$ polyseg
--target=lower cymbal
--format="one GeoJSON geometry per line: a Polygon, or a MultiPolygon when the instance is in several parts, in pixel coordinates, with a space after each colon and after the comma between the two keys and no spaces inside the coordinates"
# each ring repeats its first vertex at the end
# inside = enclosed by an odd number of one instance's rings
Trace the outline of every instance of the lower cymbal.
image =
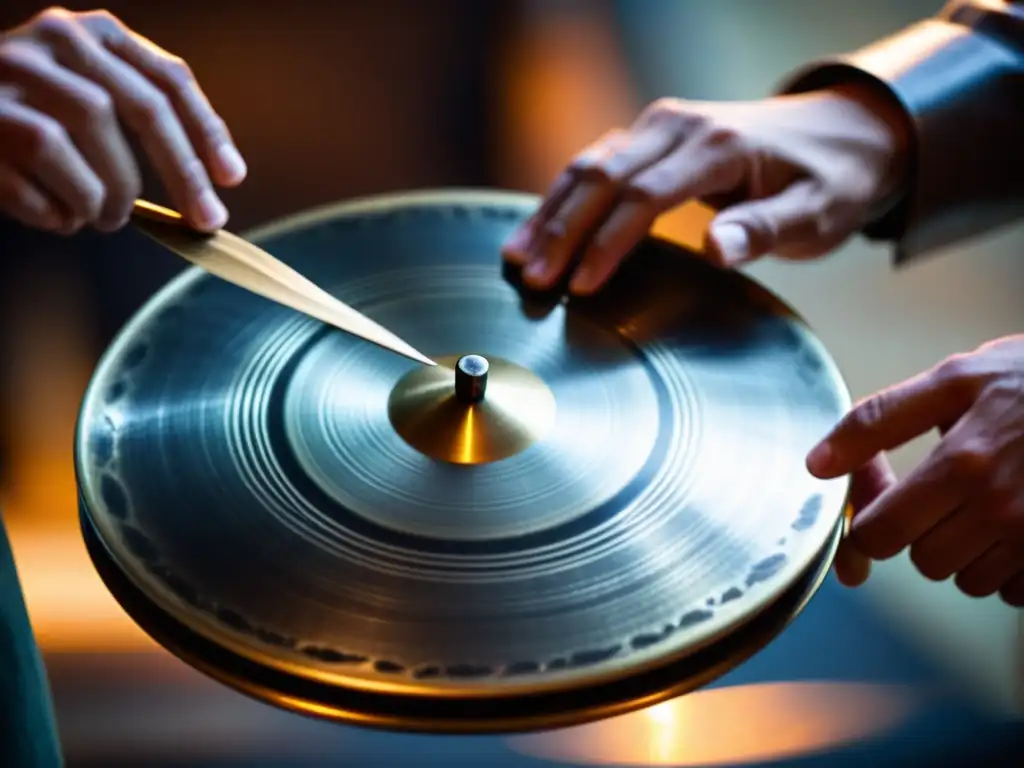
{"type": "Polygon", "coordinates": [[[391,727],[455,731],[519,729],[584,721],[708,681],[777,631],[808,598],[827,569],[841,525],[848,482],[815,480],[803,467],[804,454],[849,406],[849,397],[826,351],[793,312],[749,279],[710,267],[670,244],[652,240],[641,245],[603,293],[585,300],[528,294],[501,270],[499,243],[537,204],[533,198],[509,194],[458,192],[399,196],[341,205],[257,232],[260,244],[357,310],[402,336],[441,365],[426,369],[193,270],[168,285],[131,321],[101,361],[83,403],[76,448],[83,526],[98,567],[117,598],[156,639],[220,680],[282,706],[334,718],[391,727]]]}

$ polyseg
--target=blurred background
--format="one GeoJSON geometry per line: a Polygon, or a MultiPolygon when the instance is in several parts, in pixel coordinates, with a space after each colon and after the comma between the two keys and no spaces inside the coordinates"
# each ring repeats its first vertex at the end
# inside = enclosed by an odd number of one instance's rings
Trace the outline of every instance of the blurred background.
{"type": "MultiPolygon", "coordinates": [[[[279,713],[208,681],[155,646],[122,612],[96,577],[79,538],[71,450],[77,407],[95,361],[118,327],[182,265],[132,232],[58,239],[0,222],[0,468],[0,502],[52,682],[69,764],[110,766],[334,765],[491,764],[495,766],[590,765],[929,765],[962,753],[956,764],[970,764],[1024,712],[1021,616],[994,600],[975,601],[919,576],[904,556],[882,565],[866,588],[849,593],[830,581],[804,615],[773,646],[711,689],[627,718],[583,729],[519,739],[428,738],[360,732],[279,713]]],[[[211,100],[231,127],[250,167],[248,182],[225,194],[235,232],[317,205],[360,195],[428,187],[487,186],[542,192],[573,153],[612,126],[629,124],[645,103],[663,94],[705,100],[764,96],[789,70],[816,56],[858,47],[939,9],[938,0],[635,0],[605,1],[419,0],[143,3],[120,0],[105,5],[134,29],[188,60],[211,100]]],[[[887,250],[857,241],[816,265],[758,264],[749,271],[810,317],[860,397],[998,335],[1024,330],[1022,232],[1015,228],[895,273],[887,250]]],[[[0,28],[13,27],[46,4],[6,0],[0,4],[0,28]]],[[[905,473],[930,445],[924,440],[895,456],[896,469],[905,473]]],[[[685,211],[658,223],[670,237],[686,228],[685,211]]],[[[154,184],[146,195],[162,200],[154,184]]]]}

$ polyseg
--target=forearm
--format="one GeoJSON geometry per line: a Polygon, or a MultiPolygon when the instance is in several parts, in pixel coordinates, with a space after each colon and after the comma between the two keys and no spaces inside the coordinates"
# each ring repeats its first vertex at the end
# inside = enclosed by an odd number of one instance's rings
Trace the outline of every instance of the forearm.
{"type": "Polygon", "coordinates": [[[904,121],[909,132],[903,164],[894,175],[889,203],[864,227],[868,237],[897,242],[897,261],[904,261],[982,233],[1024,216],[1024,3],[976,0],[950,3],[938,17],[913,26],[885,40],[854,53],[808,67],[789,79],[781,91],[789,93],[839,87],[857,87],[875,93],[877,109],[896,110],[894,129],[904,121]]]}

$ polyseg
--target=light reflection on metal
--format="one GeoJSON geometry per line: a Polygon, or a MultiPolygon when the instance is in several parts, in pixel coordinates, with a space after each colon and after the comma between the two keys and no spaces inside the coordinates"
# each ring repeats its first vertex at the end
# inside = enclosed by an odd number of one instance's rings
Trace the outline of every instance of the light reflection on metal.
{"type": "Polygon", "coordinates": [[[772,761],[803,757],[882,735],[901,724],[913,711],[916,703],[912,690],[903,687],[843,682],[781,682],[704,690],[636,713],[579,727],[509,738],[506,743],[517,752],[537,758],[576,765],[675,766],[762,765],[772,761]]]}

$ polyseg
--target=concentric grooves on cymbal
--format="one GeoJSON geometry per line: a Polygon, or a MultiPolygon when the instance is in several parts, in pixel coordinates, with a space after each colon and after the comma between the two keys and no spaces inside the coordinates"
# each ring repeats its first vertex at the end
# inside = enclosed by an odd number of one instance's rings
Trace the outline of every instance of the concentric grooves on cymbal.
{"type": "Polygon", "coordinates": [[[509,227],[529,212],[526,207],[425,202],[364,211],[314,225],[289,247],[288,235],[269,249],[430,355],[457,350],[435,369],[417,367],[195,273],[175,282],[132,323],[99,368],[82,411],[77,460],[84,509],[116,562],[164,611],[233,652],[292,674],[342,685],[423,695],[505,695],[587,684],[602,676],[618,676],[712,640],[779,594],[825,545],[845,496],[845,484],[816,481],[802,470],[802,453],[846,409],[847,398],[826,354],[797,320],[746,308],[724,325],[714,315],[731,301],[746,307],[730,280],[684,264],[672,296],[645,309],[555,306],[543,317],[525,314],[517,291],[497,277],[490,255],[509,227]],[[490,364],[483,398],[470,403],[455,397],[454,367],[461,356],[478,350],[490,364]],[[387,252],[387,267],[336,253],[387,252]],[[509,408],[504,390],[518,392],[518,404],[509,408]],[[457,238],[445,234],[452,220],[460,221],[457,238]]]}

